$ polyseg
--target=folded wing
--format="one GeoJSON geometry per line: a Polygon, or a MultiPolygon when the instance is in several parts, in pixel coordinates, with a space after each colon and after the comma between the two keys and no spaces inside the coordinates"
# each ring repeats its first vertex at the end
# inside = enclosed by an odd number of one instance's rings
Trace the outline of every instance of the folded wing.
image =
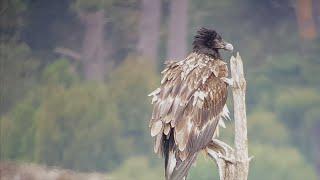
{"type": "Polygon", "coordinates": [[[194,161],[196,153],[207,145],[214,135],[217,126],[223,114],[223,109],[225,105],[227,97],[227,85],[219,78],[228,76],[227,64],[222,61],[210,59],[208,56],[191,53],[186,60],[168,63],[165,70],[162,72],[163,76],[160,87],[149,95],[153,96],[152,102],[154,106],[152,117],[150,121],[151,135],[155,137],[154,152],[165,155],[166,161],[166,170],[169,166],[169,174],[175,173],[182,165],[187,158],[192,159],[184,168],[182,172],[187,171],[186,168],[190,168],[190,164],[194,161]],[[171,152],[174,157],[168,157],[171,152]],[[174,161],[175,165],[169,163],[174,161]]]}

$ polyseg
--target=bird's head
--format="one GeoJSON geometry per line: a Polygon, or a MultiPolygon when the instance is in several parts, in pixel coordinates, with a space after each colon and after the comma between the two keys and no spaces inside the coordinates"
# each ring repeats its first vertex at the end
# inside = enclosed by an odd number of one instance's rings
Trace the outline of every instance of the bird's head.
{"type": "Polygon", "coordinates": [[[216,59],[216,58],[220,58],[220,55],[219,50],[222,49],[230,51],[233,51],[233,45],[224,41],[220,35],[214,30],[205,28],[200,28],[202,29],[198,30],[197,35],[195,35],[193,43],[193,52],[196,52],[201,54],[205,54],[210,56],[216,59]]]}

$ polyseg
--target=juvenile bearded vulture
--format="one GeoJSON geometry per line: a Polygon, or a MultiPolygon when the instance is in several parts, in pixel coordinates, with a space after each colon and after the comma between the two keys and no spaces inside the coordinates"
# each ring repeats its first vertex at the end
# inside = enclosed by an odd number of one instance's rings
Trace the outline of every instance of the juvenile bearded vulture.
{"type": "Polygon", "coordinates": [[[218,134],[218,126],[224,126],[223,118],[229,117],[226,105],[228,81],[227,82],[228,71],[227,64],[221,58],[219,51],[221,49],[232,51],[234,47],[230,44],[225,42],[216,31],[204,28],[201,28],[194,37],[193,46],[193,52],[187,56],[185,60],[170,62],[166,63],[166,67],[162,72],[163,76],[160,87],[154,91],[148,96],[152,96],[153,111],[149,126],[151,130],[151,136],[155,138],[154,151],[164,157],[165,161],[165,176],[167,180],[179,180],[186,179],[189,169],[196,159],[198,153],[207,148],[218,134]]]}

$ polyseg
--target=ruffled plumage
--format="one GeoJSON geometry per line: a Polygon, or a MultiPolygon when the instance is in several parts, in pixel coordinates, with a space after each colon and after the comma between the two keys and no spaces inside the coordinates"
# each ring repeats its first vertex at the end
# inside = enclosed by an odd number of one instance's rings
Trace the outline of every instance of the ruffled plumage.
{"type": "Polygon", "coordinates": [[[221,60],[207,55],[193,52],[184,60],[176,62],[168,62],[165,69],[162,72],[163,76],[160,87],[150,94],[154,107],[151,119],[149,125],[151,129],[151,136],[155,137],[155,142],[154,149],[156,153],[163,154],[166,159],[166,178],[171,179],[174,177],[184,177],[196,157],[197,153],[208,145],[211,140],[218,133],[217,126],[224,126],[222,118],[228,118],[228,111],[225,106],[227,98],[227,84],[220,79],[228,76],[228,71],[227,64],[221,60]]]}

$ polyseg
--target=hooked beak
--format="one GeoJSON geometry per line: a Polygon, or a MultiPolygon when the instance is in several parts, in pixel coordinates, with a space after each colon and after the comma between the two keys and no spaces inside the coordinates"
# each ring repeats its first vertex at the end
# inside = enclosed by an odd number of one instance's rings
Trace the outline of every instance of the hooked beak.
{"type": "Polygon", "coordinates": [[[232,44],[225,42],[223,44],[223,49],[227,50],[228,51],[232,52],[233,50],[234,49],[232,44]]]}

